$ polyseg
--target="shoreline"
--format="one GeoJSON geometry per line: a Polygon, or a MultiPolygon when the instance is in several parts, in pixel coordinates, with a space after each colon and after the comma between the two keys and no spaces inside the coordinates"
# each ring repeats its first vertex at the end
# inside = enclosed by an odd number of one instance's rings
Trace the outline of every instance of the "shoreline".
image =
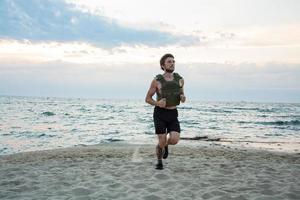
{"type": "MultiPolygon", "coordinates": [[[[156,159],[155,150],[155,144],[143,143],[128,143],[124,141],[116,141],[118,142],[96,144],[92,145],[80,144],[70,147],[65,147],[50,149],[21,152],[10,154],[4,155],[0,155],[0,164],[8,158],[8,160],[13,159],[30,158],[36,159],[36,156],[40,156],[46,158],[52,159],[70,157],[100,156],[109,155],[113,157],[128,157],[138,150],[142,150],[142,153],[148,152],[148,157],[152,151],[153,159],[156,159]],[[120,153],[116,154],[113,154],[114,151],[120,153]]],[[[194,144],[190,145],[190,141],[188,142],[184,141],[176,145],[169,145],[169,147],[173,149],[177,152],[176,149],[190,152],[191,151],[195,151],[197,150],[199,154],[213,153],[220,152],[232,154],[259,154],[264,155],[275,156],[300,157],[300,152],[280,151],[273,150],[267,149],[251,148],[243,146],[231,146],[221,145],[225,141],[203,143],[197,146],[194,144]]],[[[183,154],[177,154],[181,156],[185,154],[183,154]]]]}
{"type": "MultiPolygon", "coordinates": [[[[283,153],[295,154],[300,153],[300,141],[293,141],[295,142],[287,141],[264,141],[238,140],[227,138],[210,138],[207,140],[191,140],[181,139],[179,143],[175,146],[185,146],[195,148],[204,148],[208,147],[217,148],[222,148],[238,150],[243,150],[256,151],[254,150],[265,151],[283,153]]],[[[155,145],[157,141],[153,138],[147,142],[135,141],[131,141],[131,142],[123,140],[115,139],[115,141],[99,143],[97,144],[77,144],[73,146],[65,147],[62,146],[58,147],[41,149],[37,150],[35,149],[27,151],[16,152],[3,154],[0,154],[0,158],[2,156],[13,155],[21,153],[25,153],[39,151],[44,151],[59,150],[71,148],[75,148],[85,146],[90,146],[90,147],[94,146],[121,145],[119,144],[126,145],[130,145],[151,146],[155,145]]]]}
{"type": "MultiPolygon", "coordinates": [[[[31,162],[37,159],[45,159],[43,160],[51,159],[74,158],[78,157],[82,158],[87,157],[96,157],[119,158],[129,158],[138,154],[142,154],[147,156],[148,158],[152,157],[156,161],[155,148],[155,144],[133,143],[128,143],[118,141],[120,142],[106,143],[102,143],[93,145],[89,145],[81,144],[71,147],[66,147],[51,149],[31,151],[14,153],[15,154],[0,155],[0,164],[7,162],[31,162]]],[[[256,155],[260,154],[261,158],[268,156],[279,157],[285,156],[283,157],[299,158],[299,165],[300,163],[300,152],[278,151],[271,151],[267,149],[250,148],[242,146],[235,147],[223,145],[214,142],[199,146],[185,144],[169,145],[169,147],[176,152],[175,156],[179,156],[190,155],[191,151],[193,156],[200,154],[197,156],[206,156],[216,154],[216,155],[235,154],[241,156],[243,153],[247,156],[252,155],[256,155]],[[180,153],[181,150],[187,153],[180,153]]]]}
{"type": "MultiPolygon", "coordinates": [[[[249,140],[239,140],[235,138],[219,138],[217,137],[207,138],[207,136],[203,136],[203,138],[195,140],[195,137],[180,139],[180,142],[175,146],[184,146],[196,148],[207,147],[212,147],[216,148],[221,147],[228,149],[243,150],[255,151],[255,150],[275,152],[283,152],[287,153],[294,154],[300,153],[300,140],[296,140],[292,141],[288,140],[263,140],[259,141],[249,140]]],[[[73,146],[63,146],[51,148],[44,148],[36,150],[37,149],[32,149],[28,151],[24,151],[0,154],[0,156],[11,155],[22,153],[38,151],[44,151],[69,148],[76,148],[81,146],[116,145],[114,144],[131,145],[155,145],[157,142],[156,138],[150,138],[147,142],[143,141],[129,141],[118,139],[113,139],[109,142],[103,142],[96,144],[76,144],[73,146]]]]}

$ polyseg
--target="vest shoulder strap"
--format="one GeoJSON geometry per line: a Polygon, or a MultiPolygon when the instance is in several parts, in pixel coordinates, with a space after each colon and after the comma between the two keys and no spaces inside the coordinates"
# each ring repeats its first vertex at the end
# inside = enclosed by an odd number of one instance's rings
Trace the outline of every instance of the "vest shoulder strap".
{"type": "MultiPolygon", "coordinates": [[[[155,76],[155,78],[156,80],[161,82],[161,83],[165,82],[165,79],[162,74],[159,74],[155,76]]],[[[180,79],[182,79],[182,76],[181,76],[177,73],[172,74],[174,75],[174,80],[178,82],[179,82],[180,79]]]]}
{"type": "Polygon", "coordinates": [[[161,82],[165,82],[165,80],[162,74],[159,74],[155,76],[155,79],[160,82],[163,83],[161,82]]]}
{"type": "Polygon", "coordinates": [[[177,73],[174,73],[174,79],[178,81],[183,78],[177,73]]]}

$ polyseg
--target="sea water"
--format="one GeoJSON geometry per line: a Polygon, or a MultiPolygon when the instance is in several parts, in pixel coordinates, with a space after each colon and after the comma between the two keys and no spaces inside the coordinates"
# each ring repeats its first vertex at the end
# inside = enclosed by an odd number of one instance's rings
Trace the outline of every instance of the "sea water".
{"type": "MultiPolygon", "coordinates": [[[[80,145],[88,145],[121,141],[128,143],[153,143],[156,139],[153,121],[153,106],[146,104],[143,99],[90,99],[68,98],[0,96],[0,155],[29,151],[59,148],[80,145]]],[[[268,141],[300,141],[300,104],[294,103],[268,103],[246,102],[212,102],[191,100],[178,106],[179,118],[182,132],[180,137],[187,137],[208,136],[208,138],[218,138],[231,141],[251,141],[255,142],[268,141]]]]}

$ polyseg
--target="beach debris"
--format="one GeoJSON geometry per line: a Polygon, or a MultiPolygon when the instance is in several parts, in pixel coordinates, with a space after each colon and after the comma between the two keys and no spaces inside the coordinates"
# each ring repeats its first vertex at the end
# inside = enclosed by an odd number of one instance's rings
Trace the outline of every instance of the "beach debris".
{"type": "Polygon", "coordinates": [[[182,137],[179,139],[186,140],[196,140],[211,141],[219,141],[222,139],[220,138],[208,138],[208,136],[197,136],[195,137],[182,137]]]}
{"type": "Polygon", "coordinates": [[[108,138],[109,139],[104,139],[104,141],[109,142],[116,142],[125,141],[122,139],[108,138]]]}

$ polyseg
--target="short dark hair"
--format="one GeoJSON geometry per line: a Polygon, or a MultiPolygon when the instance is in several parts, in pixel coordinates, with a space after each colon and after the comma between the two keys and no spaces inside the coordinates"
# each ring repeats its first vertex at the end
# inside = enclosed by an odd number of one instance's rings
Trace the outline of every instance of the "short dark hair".
{"type": "Polygon", "coordinates": [[[162,66],[164,66],[165,62],[165,60],[169,57],[173,58],[174,60],[174,56],[172,54],[168,53],[164,55],[163,55],[160,60],[160,65],[162,70],[164,70],[162,66]]]}

